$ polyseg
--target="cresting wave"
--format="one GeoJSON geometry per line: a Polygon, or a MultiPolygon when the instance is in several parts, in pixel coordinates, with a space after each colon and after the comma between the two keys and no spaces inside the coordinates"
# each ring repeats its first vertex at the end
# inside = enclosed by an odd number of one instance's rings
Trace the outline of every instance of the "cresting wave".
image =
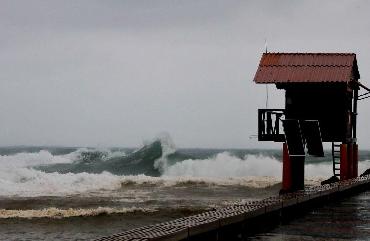
{"type": "Polygon", "coordinates": [[[156,212],[156,209],[148,208],[139,208],[135,207],[127,208],[118,208],[100,207],[92,209],[73,209],[75,208],[63,209],[56,208],[47,208],[39,210],[14,210],[0,209],[0,219],[17,218],[58,218],[80,217],[93,216],[119,214],[135,213],[140,212],[146,213],[151,212],[156,212]]]}

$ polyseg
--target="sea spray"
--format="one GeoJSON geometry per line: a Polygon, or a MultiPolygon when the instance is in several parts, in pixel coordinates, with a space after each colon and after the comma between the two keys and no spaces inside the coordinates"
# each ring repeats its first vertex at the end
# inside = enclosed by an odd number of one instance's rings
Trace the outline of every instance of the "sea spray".
{"type": "Polygon", "coordinates": [[[156,160],[155,160],[154,164],[154,168],[160,171],[162,174],[168,169],[169,165],[168,157],[176,152],[176,147],[172,139],[168,133],[163,133],[159,135],[158,135],[156,139],[160,141],[162,149],[162,156],[156,160]]]}

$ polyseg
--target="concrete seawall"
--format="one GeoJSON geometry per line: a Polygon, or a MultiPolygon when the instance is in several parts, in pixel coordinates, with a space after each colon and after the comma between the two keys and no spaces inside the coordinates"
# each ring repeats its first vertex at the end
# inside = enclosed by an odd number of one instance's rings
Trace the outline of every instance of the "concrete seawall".
{"type": "Polygon", "coordinates": [[[243,240],[251,234],[267,230],[273,226],[303,213],[313,208],[360,192],[370,188],[370,175],[361,177],[326,185],[312,187],[299,192],[275,196],[258,201],[254,201],[241,205],[236,205],[205,212],[200,214],[177,219],[167,222],[141,227],[110,236],[99,238],[98,241],[104,241],[123,240],[121,241],[168,240],[243,240]]]}

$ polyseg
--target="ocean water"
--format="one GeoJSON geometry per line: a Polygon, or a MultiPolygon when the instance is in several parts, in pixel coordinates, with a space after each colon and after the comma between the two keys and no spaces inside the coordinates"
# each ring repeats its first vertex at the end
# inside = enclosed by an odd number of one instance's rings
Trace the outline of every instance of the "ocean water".
{"type": "MultiPolygon", "coordinates": [[[[280,150],[269,150],[177,149],[169,136],[162,136],[144,144],[138,148],[79,148],[57,147],[8,147],[0,148],[0,240],[88,240],[145,225],[161,222],[211,209],[263,198],[277,194],[280,188],[282,167],[280,150]]],[[[323,158],[317,159],[308,158],[306,162],[306,185],[316,185],[332,175],[330,152],[323,158]]],[[[359,168],[361,172],[370,167],[370,152],[361,150],[359,168]]]]}

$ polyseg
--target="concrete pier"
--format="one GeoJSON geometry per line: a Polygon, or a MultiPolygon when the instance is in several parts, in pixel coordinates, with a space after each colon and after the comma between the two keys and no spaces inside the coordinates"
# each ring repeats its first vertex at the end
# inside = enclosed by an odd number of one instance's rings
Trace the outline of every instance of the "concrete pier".
{"type": "Polygon", "coordinates": [[[110,236],[99,238],[98,241],[120,241],[179,240],[244,240],[249,235],[263,231],[275,225],[313,208],[368,189],[370,186],[370,175],[335,183],[307,188],[306,190],[298,192],[275,196],[258,201],[252,201],[242,205],[236,205],[218,209],[191,216],[186,217],[167,222],[141,227],[110,236]]]}

